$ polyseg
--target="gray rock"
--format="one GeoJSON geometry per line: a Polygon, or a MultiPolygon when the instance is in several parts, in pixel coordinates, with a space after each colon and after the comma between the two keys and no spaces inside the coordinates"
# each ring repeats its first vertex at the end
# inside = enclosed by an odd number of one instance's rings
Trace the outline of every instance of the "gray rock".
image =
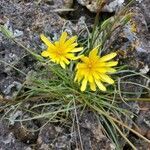
{"type": "Polygon", "coordinates": [[[148,25],[150,25],[150,1],[148,0],[137,0],[136,5],[141,8],[142,11],[144,15],[148,25]]]}
{"type": "Polygon", "coordinates": [[[24,122],[15,122],[15,123],[12,128],[12,130],[14,134],[14,136],[22,142],[24,143],[31,144],[36,143],[38,136],[39,131],[37,130],[39,129],[37,125],[31,120],[32,121],[24,122]]]}
{"type": "Polygon", "coordinates": [[[18,37],[23,36],[23,31],[17,30],[18,29],[14,30],[14,37],[18,37]]]}
{"type": "Polygon", "coordinates": [[[11,97],[15,96],[15,91],[16,91],[20,90],[22,86],[20,82],[16,81],[15,80],[15,79],[11,77],[8,77],[6,78],[2,80],[1,79],[0,86],[0,90],[2,94],[3,94],[6,99],[13,98],[11,97]]]}
{"type": "MultiPolygon", "coordinates": [[[[39,34],[43,33],[47,36],[53,39],[54,35],[58,38],[60,35],[62,31],[62,29],[66,21],[66,20],[60,17],[57,13],[51,12],[52,8],[45,4],[36,6],[36,3],[31,3],[19,2],[16,0],[14,2],[10,1],[6,1],[2,0],[1,2],[0,0],[0,8],[1,6],[0,12],[3,12],[2,18],[7,18],[5,19],[7,20],[4,19],[4,25],[11,31],[18,41],[19,42],[23,44],[26,48],[35,49],[37,53],[41,53],[41,49],[40,46],[42,43],[39,38],[39,34]]],[[[0,93],[2,93],[3,94],[5,98],[12,98],[12,96],[15,96],[15,92],[19,90],[21,86],[22,81],[23,81],[25,76],[23,75],[19,72],[14,69],[14,67],[23,72],[26,73],[34,68],[34,64],[35,60],[32,56],[28,56],[29,53],[28,53],[21,47],[11,41],[7,39],[0,33],[0,59],[4,62],[0,62],[0,93]]],[[[63,2],[66,3],[70,3],[67,0],[63,2]]]]}
{"type": "Polygon", "coordinates": [[[16,139],[13,133],[13,132],[10,131],[5,121],[1,122],[0,123],[0,149],[3,150],[11,150],[9,149],[14,150],[32,150],[31,147],[23,143],[16,139]]]}
{"type": "Polygon", "coordinates": [[[58,127],[60,128],[59,130],[57,126],[55,126],[52,124],[48,123],[47,125],[42,128],[41,129],[40,134],[39,132],[39,136],[37,140],[37,146],[39,150],[53,150],[51,149],[65,150],[69,148],[69,143],[70,141],[69,134],[67,134],[64,130],[64,128],[58,127]],[[62,132],[63,130],[63,134],[62,132]]]}
{"type": "Polygon", "coordinates": [[[109,13],[117,11],[119,8],[123,6],[124,0],[112,0],[114,1],[111,0],[110,3],[106,4],[103,9],[102,11],[105,12],[111,12],[109,13]]]}
{"type": "MultiPolygon", "coordinates": [[[[80,132],[81,137],[83,145],[83,149],[87,149],[89,150],[93,149],[95,150],[99,150],[99,148],[103,149],[104,150],[113,150],[115,149],[115,145],[103,134],[102,129],[103,128],[100,122],[97,117],[92,111],[86,110],[82,113],[81,115],[79,111],[77,111],[78,117],[79,115],[78,122],[75,124],[79,124],[80,132]]],[[[77,139],[78,142],[76,143],[80,143],[80,138],[79,136],[77,127],[75,125],[74,137],[73,135],[72,140],[75,144],[77,139]]]]}
{"type": "Polygon", "coordinates": [[[146,68],[147,71],[145,72],[147,73],[150,67],[150,63],[149,65],[150,59],[150,37],[148,33],[148,29],[147,24],[145,20],[145,18],[141,11],[138,7],[133,7],[129,10],[134,13],[134,15],[131,19],[130,22],[123,27],[123,30],[116,30],[113,34],[110,39],[111,43],[112,47],[111,50],[108,48],[105,50],[108,50],[109,49],[109,51],[115,50],[118,52],[118,56],[121,64],[125,64],[129,66],[129,68],[134,70],[138,71],[142,69],[146,68]]]}
{"type": "MultiPolygon", "coordinates": [[[[115,12],[117,10],[123,5],[124,1],[125,0],[109,0],[105,1],[106,4],[104,6],[102,10],[102,11],[107,12],[115,12]]],[[[88,9],[92,12],[97,12],[99,8],[98,1],[96,0],[77,0],[79,4],[80,4],[87,7],[87,9],[88,9]]]]}
{"type": "MultiPolygon", "coordinates": [[[[39,150],[56,150],[54,149],[63,150],[67,150],[71,148],[76,149],[81,146],[80,143],[80,138],[78,129],[75,122],[75,125],[73,131],[71,127],[67,128],[63,126],[59,126],[49,123],[42,128],[41,128],[37,142],[37,146],[39,150]]],[[[85,112],[79,115],[79,123],[80,133],[82,140],[83,144],[83,148],[89,150],[93,149],[95,150],[99,150],[99,148],[107,150],[113,150],[115,149],[115,145],[103,134],[101,125],[98,120],[94,113],[89,111],[85,111],[85,112]]],[[[73,114],[74,116],[74,111],[73,114]]]]}
{"type": "Polygon", "coordinates": [[[149,110],[150,106],[149,102],[139,102],[140,107],[141,109],[139,114],[138,117],[135,118],[135,123],[137,124],[138,128],[138,132],[142,134],[142,135],[148,137],[146,138],[150,139],[149,133],[150,129],[150,108],[149,110]]]}
{"type": "MultiPolygon", "coordinates": [[[[53,0],[54,5],[53,6],[55,9],[62,9],[63,12],[63,9],[66,9],[66,12],[68,8],[68,10],[72,7],[73,3],[73,0],[53,0]]],[[[54,11],[55,11],[55,10],[54,9],[54,11]]],[[[62,10],[60,10],[60,11],[61,11],[62,10]]]]}
{"type": "Polygon", "coordinates": [[[142,63],[141,68],[140,67],[139,65],[139,69],[141,69],[148,68],[145,70],[149,70],[150,68],[150,63],[149,65],[150,59],[150,35],[148,29],[147,22],[146,24],[145,16],[138,7],[133,7],[131,10],[135,13],[134,17],[132,18],[133,24],[134,22],[136,27],[135,38],[135,49],[137,54],[136,57],[137,55],[137,60],[142,63]]]}
{"type": "Polygon", "coordinates": [[[71,36],[75,35],[74,34],[75,32],[77,36],[78,35],[80,34],[80,36],[84,37],[82,38],[87,38],[88,34],[86,20],[87,19],[83,16],[81,16],[78,20],[76,24],[74,24],[70,21],[66,22],[66,24],[64,26],[64,31],[65,31],[71,36]]]}

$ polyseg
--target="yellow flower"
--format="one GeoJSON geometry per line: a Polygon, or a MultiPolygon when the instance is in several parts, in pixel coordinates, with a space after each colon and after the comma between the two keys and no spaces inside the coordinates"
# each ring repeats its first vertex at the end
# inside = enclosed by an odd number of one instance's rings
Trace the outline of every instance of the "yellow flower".
{"type": "Polygon", "coordinates": [[[76,71],[75,81],[78,81],[78,84],[81,80],[81,91],[85,91],[86,87],[87,87],[87,83],[89,82],[90,88],[92,91],[96,91],[96,84],[100,90],[105,91],[106,91],[106,87],[102,84],[102,82],[106,82],[107,83],[112,84],[115,82],[106,74],[116,72],[116,70],[110,67],[115,66],[119,63],[116,61],[109,61],[117,55],[116,53],[111,53],[107,55],[102,57],[98,56],[98,49],[94,48],[89,54],[89,57],[84,56],[80,58],[82,62],[77,64],[76,68],[77,72],[76,71]]]}
{"type": "Polygon", "coordinates": [[[77,44],[78,45],[76,41],[77,40],[77,36],[74,36],[69,39],[67,39],[67,35],[68,36],[66,32],[63,32],[59,40],[60,41],[57,41],[53,43],[42,34],[41,36],[41,40],[47,45],[47,49],[40,54],[44,57],[48,57],[55,63],[60,64],[62,68],[66,68],[64,67],[70,63],[69,59],[70,60],[75,60],[79,58],[80,57],[75,56],[74,53],[74,52],[78,52],[84,49],[82,47],[76,48],[77,44]]]}

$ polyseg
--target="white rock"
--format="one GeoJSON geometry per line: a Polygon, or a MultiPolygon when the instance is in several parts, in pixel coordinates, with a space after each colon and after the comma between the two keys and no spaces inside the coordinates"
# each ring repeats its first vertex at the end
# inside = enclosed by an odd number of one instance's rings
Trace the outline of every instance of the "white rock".
{"type": "MultiPolygon", "coordinates": [[[[102,10],[102,11],[107,12],[115,12],[117,10],[123,5],[124,1],[125,0],[112,0],[112,2],[106,4],[102,10]]],[[[91,12],[97,12],[99,6],[98,5],[98,1],[96,0],[77,0],[79,4],[80,4],[87,7],[91,12]]]]}

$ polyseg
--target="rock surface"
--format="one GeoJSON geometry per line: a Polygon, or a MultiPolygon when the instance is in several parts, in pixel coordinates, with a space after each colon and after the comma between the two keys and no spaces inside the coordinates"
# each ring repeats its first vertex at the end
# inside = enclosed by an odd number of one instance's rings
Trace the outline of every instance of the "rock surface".
{"type": "Polygon", "coordinates": [[[146,138],[150,139],[150,104],[149,102],[145,103],[143,102],[139,102],[140,111],[138,117],[136,117],[135,121],[139,128],[137,128],[135,127],[138,132],[142,134],[142,135],[148,137],[146,138]]]}
{"type": "MultiPolygon", "coordinates": [[[[129,70],[135,70],[141,72],[142,74],[146,74],[149,72],[150,68],[150,63],[149,65],[150,59],[150,37],[148,27],[145,18],[140,9],[141,8],[135,7],[130,7],[130,12],[134,13],[134,14],[130,22],[123,28],[122,32],[119,31],[113,34],[115,35],[111,37],[113,42],[112,43],[112,48],[109,49],[109,51],[116,51],[118,52],[118,56],[121,64],[127,64],[129,68],[129,70]]],[[[143,89],[142,87],[136,85],[143,85],[148,86],[148,80],[144,80],[143,77],[137,76],[133,77],[131,77],[122,79],[121,82],[125,82],[120,84],[121,86],[121,91],[127,93],[124,95],[131,97],[135,97],[139,98],[141,96],[143,89]],[[129,93],[131,94],[126,94],[129,93]]],[[[127,75],[128,73],[124,74],[127,75]]]]}
{"type": "MultiPolygon", "coordinates": [[[[64,25],[67,21],[59,16],[57,13],[51,12],[52,8],[50,10],[46,3],[41,4],[37,8],[37,4],[35,3],[19,1],[19,3],[17,0],[13,2],[11,1],[2,1],[4,0],[0,1],[1,7],[0,11],[1,15],[1,19],[3,20],[3,24],[11,31],[12,31],[18,41],[19,42],[20,42],[28,48],[30,47],[33,50],[40,52],[42,46],[40,47],[41,43],[42,43],[39,39],[39,35],[42,33],[46,34],[52,38],[58,38],[58,37],[62,31],[64,25]],[[39,47],[36,46],[38,45],[39,47]]],[[[8,99],[14,96],[15,96],[14,91],[18,91],[19,87],[20,88],[25,76],[19,72],[15,69],[13,68],[16,68],[27,74],[27,72],[34,68],[34,63],[35,61],[33,57],[28,55],[25,50],[16,44],[12,42],[7,39],[0,33],[0,59],[4,62],[0,62],[0,76],[1,74],[0,83],[0,92],[4,97],[8,99]]]]}
{"type": "MultiPolygon", "coordinates": [[[[104,1],[102,0],[99,2],[103,2],[106,3],[103,8],[102,11],[107,12],[111,12],[109,13],[114,12],[120,8],[123,4],[124,0],[111,0],[113,1],[108,0],[104,1]]],[[[88,9],[92,12],[97,12],[100,6],[99,5],[97,0],[77,0],[79,4],[80,4],[87,7],[87,9],[88,9]]]]}
{"type": "MultiPolygon", "coordinates": [[[[63,29],[71,35],[77,34],[82,36],[82,38],[86,40],[87,34],[86,28],[89,27],[91,30],[91,25],[94,21],[94,15],[85,8],[87,8],[92,12],[96,12],[97,10],[96,0],[78,0],[78,3],[87,7],[76,5],[73,7],[75,10],[66,15],[65,13],[61,14],[63,16],[57,15],[61,13],[61,9],[68,9],[72,8],[73,0],[42,0],[39,4],[30,0],[0,0],[0,24],[5,24],[9,30],[11,30],[16,38],[16,40],[22,43],[27,47],[39,53],[43,47],[39,38],[39,34],[43,33],[52,40],[58,39],[63,29]]],[[[102,132],[102,128],[98,121],[96,116],[90,111],[86,111],[81,115],[79,115],[78,122],[76,119],[74,127],[69,121],[67,127],[56,123],[49,123],[44,126],[45,120],[40,121],[36,120],[25,122],[19,122],[15,123],[15,118],[24,116],[23,111],[10,114],[9,123],[4,121],[0,122],[0,150],[29,150],[33,149],[50,150],[56,149],[61,150],[65,150],[70,148],[75,149],[81,149],[81,140],[82,138],[83,148],[89,150],[97,150],[101,149],[108,150],[114,150],[115,147],[102,132]]],[[[139,71],[143,74],[148,74],[150,69],[150,50],[149,17],[149,0],[141,0],[141,3],[136,3],[136,6],[131,9],[135,14],[130,23],[126,25],[122,32],[118,34],[117,38],[112,45],[113,49],[109,49],[110,51],[114,50],[118,52],[119,57],[122,61],[122,64],[128,64],[131,69],[139,71]]],[[[0,100],[4,97],[6,102],[10,101],[11,98],[15,96],[16,92],[21,89],[21,85],[25,79],[24,75],[12,68],[12,66],[22,71],[26,74],[31,70],[36,70],[35,60],[19,46],[7,39],[0,33],[0,60],[4,61],[5,63],[0,62],[0,100]]],[[[138,115],[138,117],[134,119],[140,128],[139,132],[146,137],[150,138],[149,126],[150,128],[149,117],[150,113],[149,104],[144,104],[132,102],[130,105],[130,110],[138,115]]],[[[144,88],[126,83],[122,85],[122,89],[125,92],[137,93],[126,95],[126,97],[136,98],[141,96],[143,89],[144,88]]],[[[119,1],[115,0],[112,1],[108,0],[102,11],[111,12],[117,11],[124,1],[124,0],[119,1]]],[[[146,82],[138,77],[132,77],[123,81],[130,81],[136,83],[147,85],[150,84],[146,82]]],[[[139,147],[144,150],[149,146],[143,143],[139,140],[133,138],[133,142],[139,147]]],[[[2,115],[11,109],[14,111],[15,108],[12,108],[0,110],[2,115]]],[[[25,106],[25,110],[29,108],[25,106]]]]}
{"type": "Polygon", "coordinates": [[[146,21],[149,27],[150,23],[150,5],[149,0],[137,0],[136,4],[139,8],[140,6],[140,10],[141,9],[143,14],[144,14],[146,21]]]}
{"type": "MultiPolygon", "coordinates": [[[[61,9],[59,10],[57,11],[59,12],[60,10],[60,13],[62,8],[62,12],[64,8],[64,11],[66,8],[66,12],[68,8],[68,10],[72,7],[73,3],[73,0],[50,0],[52,2],[50,3],[54,3],[50,6],[54,9],[55,12],[55,8],[56,9],[61,9]]],[[[50,1],[48,0],[47,0],[48,3],[50,1]]]]}
{"type": "Polygon", "coordinates": [[[3,121],[4,122],[0,122],[0,149],[3,150],[31,150],[33,149],[29,146],[21,142],[17,139],[15,137],[13,133],[13,131],[12,133],[10,129],[9,131],[8,125],[3,121]]]}
{"type": "Polygon", "coordinates": [[[76,127],[67,128],[69,129],[55,125],[49,123],[41,129],[37,142],[37,147],[38,145],[39,150],[54,150],[52,149],[68,150],[72,148],[73,149],[79,149],[79,150],[83,148],[83,149],[92,150],[99,150],[99,148],[106,150],[113,150],[116,148],[115,147],[102,132],[102,129],[100,124],[99,124],[97,119],[93,112],[87,111],[85,111],[84,114],[81,115],[78,121],[79,121],[79,125],[76,121],[75,126],[76,127]],[[76,126],[80,125],[79,126],[79,127],[76,126]]]}

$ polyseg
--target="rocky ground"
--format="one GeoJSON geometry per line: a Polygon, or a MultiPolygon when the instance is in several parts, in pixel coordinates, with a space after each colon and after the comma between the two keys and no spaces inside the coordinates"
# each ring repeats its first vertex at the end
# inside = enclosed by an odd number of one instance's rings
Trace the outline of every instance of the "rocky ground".
{"type": "MultiPolygon", "coordinates": [[[[94,21],[95,13],[97,10],[96,0],[38,0],[40,1],[32,0],[0,0],[0,24],[3,24],[12,31],[15,37],[28,48],[31,48],[38,53],[42,48],[41,42],[38,36],[42,33],[45,33],[55,40],[61,33],[62,29],[67,31],[71,35],[82,33],[82,37],[86,37],[85,30],[86,26],[91,27],[94,21]],[[65,12],[61,10],[65,8],[65,12]]],[[[48,123],[43,128],[39,128],[43,125],[42,121],[34,120],[36,121],[30,121],[23,124],[19,123],[9,123],[6,121],[0,121],[0,150],[30,150],[34,149],[41,150],[65,150],[69,149],[76,150],[81,149],[80,138],[78,135],[77,127],[74,127],[73,132],[71,127],[61,125],[48,123]],[[31,131],[35,129],[35,133],[31,131]]],[[[117,33],[118,39],[114,40],[113,47],[114,51],[120,49],[120,56],[124,64],[128,64],[131,68],[144,74],[150,75],[149,67],[150,68],[150,0],[136,0],[134,4],[131,5],[130,11],[134,13],[132,21],[136,26],[134,29],[131,24],[130,24],[125,27],[122,33],[117,33]],[[129,51],[129,49],[133,49],[133,51],[129,51]]],[[[11,101],[11,99],[21,87],[25,78],[23,74],[17,72],[12,66],[14,66],[27,74],[30,70],[36,70],[35,61],[26,51],[11,41],[7,39],[0,33],[0,102],[3,98],[7,101],[11,101]]],[[[95,117],[96,117],[92,112],[87,111],[79,118],[83,149],[88,150],[113,150],[114,146],[104,134],[95,117]]],[[[135,120],[136,124],[140,127],[138,130],[141,134],[150,139],[150,103],[141,102],[132,104],[136,110],[138,116],[135,120]]],[[[124,0],[107,0],[100,18],[109,17],[119,10],[124,0]]],[[[150,149],[150,146],[131,134],[130,138],[139,150],[146,150],[150,149]]],[[[132,97],[140,97],[142,89],[135,86],[122,85],[122,87],[136,93],[132,97]]],[[[139,82],[145,82],[137,78],[131,78],[130,80],[139,82]]],[[[0,115],[3,116],[8,110],[0,111],[0,115]]],[[[124,150],[129,149],[128,145],[125,145],[124,150]]],[[[16,116],[18,116],[23,112],[17,112],[16,116]]]]}

